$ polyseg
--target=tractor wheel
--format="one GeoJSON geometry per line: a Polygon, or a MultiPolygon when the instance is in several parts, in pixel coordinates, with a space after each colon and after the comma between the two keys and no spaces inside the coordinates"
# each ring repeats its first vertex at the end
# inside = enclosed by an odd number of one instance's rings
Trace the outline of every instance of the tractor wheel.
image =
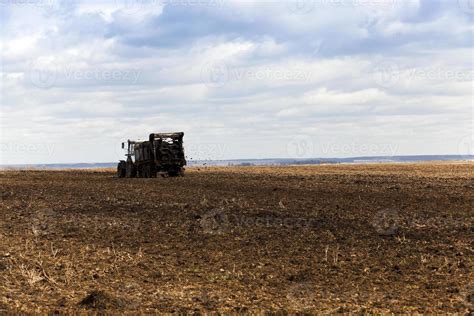
{"type": "Polygon", "coordinates": [[[148,178],[152,178],[156,177],[156,172],[154,166],[151,164],[146,164],[145,166],[144,164],[142,171],[143,169],[143,177],[148,178]]]}
{"type": "Polygon", "coordinates": [[[138,169],[137,173],[137,177],[144,178],[148,178],[149,176],[148,165],[144,164],[142,164],[138,169]]]}
{"type": "Polygon", "coordinates": [[[181,168],[175,168],[168,170],[168,176],[171,177],[183,176],[184,174],[184,170],[181,168]]]}
{"type": "Polygon", "coordinates": [[[150,167],[146,166],[144,168],[144,176],[145,178],[149,178],[150,177],[149,174],[149,168],[150,167]]]}
{"type": "Polygon", "coordinates": [[[124,178],[126,175],[126,165],[125,161],[120,161],[117,166],[117,177],[120,178],[124,178]]]}
{"type": "Polygon", "coordinates": [[[126,166],[126,177],[128,178],[132,178],[136,176],[136,168],[133,162],[128,162],[126,166]]]}
{"type": "Polygon", "coordinates": [[[143,165],[139,165],[138,167],[137,165],[137,177],[139,178],[143,178],[144,176],[144,170],[143,165]]]}
{"type": "Polygon", "coordinates": [[[157,172],[155,166],[152,164],[150,164],[149,167],[149,173],[151,178],[156,178],[157,176],[157,172]]]}

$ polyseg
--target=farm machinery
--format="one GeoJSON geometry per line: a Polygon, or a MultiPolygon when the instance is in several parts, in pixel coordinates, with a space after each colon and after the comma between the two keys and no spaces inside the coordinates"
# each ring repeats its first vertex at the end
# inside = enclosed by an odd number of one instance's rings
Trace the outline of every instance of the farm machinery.
{"type": "Polygon", "coordinates": [[[183,145],[183,139],[184,133],[178,132],[176,133],[153,133],[149,135],[149,139],[145,141],[134,141],[130,140],[122,143],[122,150],[127,146],[126,160],[120,160],[117,167],[117,176],[121,178],[125,177],[130,178],[135,177],[148,178],[155,177],[159,173],[166,176],[179,176],[184,174],[184,167],[186,164],[183,145]]]}

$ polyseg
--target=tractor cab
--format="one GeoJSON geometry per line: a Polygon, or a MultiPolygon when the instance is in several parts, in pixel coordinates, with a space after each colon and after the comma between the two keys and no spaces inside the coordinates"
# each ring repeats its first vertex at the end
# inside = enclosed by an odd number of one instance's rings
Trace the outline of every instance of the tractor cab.
{"type": "Polygon", "coordinates": [[[136,165],[135,167],[136,156],[135,147],[144,141],[139,140],[137,141],[127,140],[127,142],[122,142],[122,149],[127,150],[125,154],[126,160],[120,160],[117,169],[117,177],[136,177],[136,165]]]}

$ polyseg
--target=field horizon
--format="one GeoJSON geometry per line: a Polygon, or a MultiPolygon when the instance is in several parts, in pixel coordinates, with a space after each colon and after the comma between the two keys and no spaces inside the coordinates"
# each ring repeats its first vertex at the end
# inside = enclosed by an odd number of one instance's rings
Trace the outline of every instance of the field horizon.
{"type": "MultiPolygon", "coordinates": [[[[474,155],[402,155],[398,156],[363,156],[339,158],[266,158],[256,159],[252,158],[246,159],[198,160],[194,160],[188,157],[188,166],[240,166],[263,165],[261,166],[272,165],[278,166],[285,165],[295,165],[308,164],[312,165],[325,164],[344,164],[391,163],[405,163],[428,162],[447,162],[452,161],[467,162],[474,161],[474,155]]],[[[63,163],[45,163],[23,164],[0,164],[0,170],[5,169],[20,169],[24,168],[29,169],[77,169],[100,168],[115,168],[118,162],[85,162],[63,163]]]]}

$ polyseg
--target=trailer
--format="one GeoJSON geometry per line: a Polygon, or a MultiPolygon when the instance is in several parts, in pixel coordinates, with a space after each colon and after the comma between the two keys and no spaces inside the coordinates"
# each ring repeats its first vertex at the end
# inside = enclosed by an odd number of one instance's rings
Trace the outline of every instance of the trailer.
{"type": "Polygon", "coordinates": [[[121,178],[125,177],[129,178],[136,177],[147,178],[156,177],[158,173],[167,176],[183,176],[186,163],[183,144],[184,132],[178,132],[176,133],[150,133],[148,140],[140,141],[133,141],[129,140],[122,143],[122,148],[125,149],[125,144],[127,144],[126,160],[122,160],[118,163],[117,170],[117,176],[121,178]]]}

